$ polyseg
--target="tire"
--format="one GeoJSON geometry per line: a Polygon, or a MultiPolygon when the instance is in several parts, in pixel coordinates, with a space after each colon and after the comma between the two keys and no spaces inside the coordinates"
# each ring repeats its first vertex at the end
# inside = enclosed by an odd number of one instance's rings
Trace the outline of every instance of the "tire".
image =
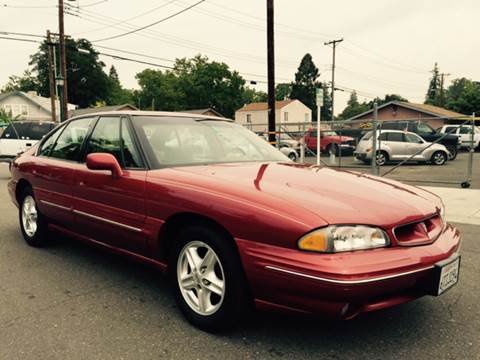
{"type": "Polygon", "coordinates": [[[448,156],[448,160],[455,160],[456,156],[457,158],[458,150],[456,145],[445,145],[449,153],[448,156]]]}
{"type": "Polygon", "coordinates": [[[382,166],[386,164],[388,162],[389,158],[388,153],[387,153],[384,151],[378,151],[376,157],[376,163],[378,166],[382,166]]]}
{"type": "Polygon", "coordinates": [[[329,144],[326,149],[327,153],[330,154],[334,154],[335,156],[339,156],[339,148],[337,144],[329,144]]]}
{"type": "Polygon", "coordinates": [[[431,159],[432,164],[439,166],[443,165],[447,162],[448,158],[448,154],[442,151],[437,151],[433,153],[431,159]]]}
{"type": "Polygon", "coordinates": [[[296,162],[297,158],[297,155],[293,152],[289,154],[288,157],[289,159],[295,162],[296,162]]]}
{"type": "Polygon", "coordinates": [[[38,209],[32,189],[28,187],[21,192],[19,206],[19,223],[23,237],[27,244],[34,247],[41,247],[48,244],[48,223],[45,218],[38,209]]]}
{"type": "Polygon", "coordinates": [[[181,311],[190,323],[203,330],[210,332],[217,332],[234,328],[248,309],[249,299],[245,277],[237,251],[230,239],[207,226],[197,225],[185,228],[178,233],[171,254],[169,264],[169,274],[176,301],[181,311]]]}

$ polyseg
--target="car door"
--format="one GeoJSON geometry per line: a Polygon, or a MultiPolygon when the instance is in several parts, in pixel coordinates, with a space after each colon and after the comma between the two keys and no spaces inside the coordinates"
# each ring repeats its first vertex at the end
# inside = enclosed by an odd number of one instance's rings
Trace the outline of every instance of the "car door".
{"type": "Polygon", "coordinates": [[[61,225],[67,227],[73,227],[72,198],[72,189],[74,173],[74,169],[78,164],[79,157],[84,140],[95,118],[89,117],[71,121],[60,127],[41,143],[37,153],[36,161],[31,164],[32,183],[39,207],[42,213],[61,225]]]}
{"type": "Polygon", "coordinates": [[[415,134],[411,133],[405,133],[405,138],[407,145],[408,153],[409,157],[414,156],[416,157],[414,158],[423,158],[422,153],[423,151],[426,147],[427,146],[423,139],[419,136],[415,134]]]}
{"type": "Polygon", "coordinates": [[[84,161],[75,171],[74,176],[73,195],[75,219],[78,232],[96,241],[137,253],[145,253],[146,247],[146,242],[143,230],[146,218],[145,205],[145,195],[146,167],[136,142],[132,127],[128,118],[117,116],[105,116],[99,118],[85,146],[84,158],[91,153],[110,153],[116,158],[122,168],[123,175],[115,179],[109,171],[89,170],[84,161]]]}
{"type": "Polygon", "coordinates": [[[404,134],[400,132],[389,132],[381,135],[386,135],[385,145],[389,147],[391,152],[391,160],[395,159],[400,160],[407,158],[408,156],[407,144],[405,142],[404,138],[404,134]]]}
{"type": "Polygon", "coordinates": [[[462,126],[457,130],[461,146],[466,147],[470,147],[471,145],[471,138],[472,130],[471,126],[462,126]]]}

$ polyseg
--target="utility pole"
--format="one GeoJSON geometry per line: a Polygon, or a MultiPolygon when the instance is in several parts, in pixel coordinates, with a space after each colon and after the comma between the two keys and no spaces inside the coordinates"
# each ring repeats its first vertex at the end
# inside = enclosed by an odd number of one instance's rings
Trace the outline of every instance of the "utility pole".
{"type": "Polygon", "coordinates": [[[440,105],[442,106],[446,105],[444,103],[445,98],[444,93],[444,81],[445,77],[447,77],[451,75],[450,73],[441,73],[440,76],[440,93],[439,97],[440,101],[440,105]]]}
{"type": "Polygon", "coordinates": [[[61,97],[61,102],[60,106],[62,115],[60,119],[60,123],[64,121],[68,118],[68,93],[66,63],[65,35],[64,26],[64,0],[59,0],[58,8],[59,24],[59,34],[60,56],[60,84],[62,84],[60,91],[62,92],[61,97]]]}
{"type": "Polygon", "coordinates": [[[323,44],[327,46],[332,44],[333,50],[332,71],[331,91],[332,107],[331,116],[331,120],[334,121],[334,103],[335,83],[335,62],[336,48],[337,44],[343,41],[343,38],[339,39],[326,42],[323,44]]]}
{"type": "Polygon", "coordinates": [[[53,55],[53,44],[51,38],[51,34],[49,30],[47,30],[47,38],[48,52],[49,74],[49,88],[51,104],[51,113],[52,121],[55,122],[57,121],[56,116],[56,107],[55,84],[55,75],[53,55]]]}
{"type": "Polygon", "coordinates": [[[274,0],[267,0],[267,49],[268,57],[267,55],[268,71],[268,140],[271,145],[276,144],[276,125],[275,114],[276,110],[275,105],[275,73],[274,42],[274,0]]]}

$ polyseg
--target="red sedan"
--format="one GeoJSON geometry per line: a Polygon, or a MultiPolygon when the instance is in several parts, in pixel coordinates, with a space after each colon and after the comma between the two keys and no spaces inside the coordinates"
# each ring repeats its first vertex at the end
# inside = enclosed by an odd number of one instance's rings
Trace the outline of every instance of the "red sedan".
{"type": "Polygon", "coordinates": [[[458,230],[445,222],[443,205],[440,199],[424,190],[382,178],[346,171],[296,164],[254,134],[229,120],[188,114],[148,112],[118,112],[97,114],[72,119],[58,127],[36,145],[15,159],[11,166],[10,196],[19,208],[20,229],[27,243],[33,246],[42,246],[48,243],[49,230],[55,230],[156,267],[169,274],[179,307],[192,323],[206,330],[218,330],[233,325],[253,303],[257,308],[349,318],[358,314],[401,304],[427,294],[438,296],[458,282],[460,236],[458,230]]]}

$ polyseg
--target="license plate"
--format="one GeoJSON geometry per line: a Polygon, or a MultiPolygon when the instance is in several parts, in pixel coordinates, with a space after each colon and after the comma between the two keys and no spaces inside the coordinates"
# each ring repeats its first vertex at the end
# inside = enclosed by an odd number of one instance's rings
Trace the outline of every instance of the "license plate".
{"type": "Polygon", "coordinates": [[[459,277],[460,261],[460,256],[456,255],[453,259],[448,259],[435,265],[437,269],[437,274],[438,283],[437,292],[437,296],[443,294],[447,290],[454,286],[458,281],[459,277]]]}

